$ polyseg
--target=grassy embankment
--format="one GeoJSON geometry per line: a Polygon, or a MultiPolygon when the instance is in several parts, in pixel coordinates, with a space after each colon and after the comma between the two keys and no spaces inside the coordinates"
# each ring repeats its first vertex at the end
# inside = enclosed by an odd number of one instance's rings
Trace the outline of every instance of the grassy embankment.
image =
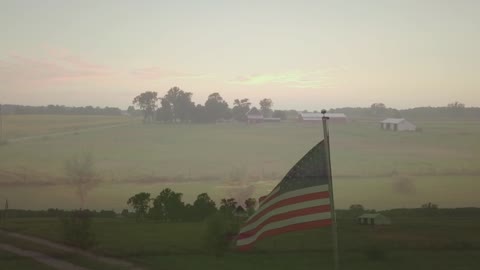
{"type": "MultiPolygon", "coordinates": [[[[164,224],[146,221],[139,223],[127,219],[96,219],[93,227],[99,244],[93,249],[97,252],[130,260],[152,269],[242,269],[246,267],[250,269],[309,269],[323,265],[325,270],[331,267],[330,239],[330,228],[288,234],[263,240],[253,252],[249,253],[228,252],[224,257],[217,258],[206,251],[203,235],[204,223],[192,223],[164,224]]],[[[392,226],[375,228],[355,224],[352,220],[344,219],[339,220],[339,238],[342,266],[346,269],[400,269],[409,268],[416,269],[420,267],[428,269],[476,269],[480,263],[480,235],[477,230],[480,225],[479,217],[464,218],[434,217],[416,217],[394,218],[392,226]]],[[[12,219],[3,228],[27,234],[35,235],[61,242],[61,228],[58,219],[12,219]]]]}

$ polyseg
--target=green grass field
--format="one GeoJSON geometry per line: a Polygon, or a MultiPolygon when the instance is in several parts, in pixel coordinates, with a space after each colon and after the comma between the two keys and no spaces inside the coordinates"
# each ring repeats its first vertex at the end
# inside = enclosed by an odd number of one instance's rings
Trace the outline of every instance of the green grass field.
{"type": "MultiPolygon", "coordinates": [[[[331,269],[330,228],[291,233],[261,241],[255,250],[250,253],[229,252],[223,257],[218,258],[206,251],[203,235],[205,226],[203,223],[163,223],[147,222],[138,223],[127,219],[96,219],[93,228],[97,236],[98,246],[94,248],[95,252],[131,260],[150,269],[296,269],[310,269],[314,268],[331,269]]],[[[348,219],[339,219],[339,240],[342,269],[402,269],[409,268],[416,269],[420,267],[428,269],[476,269],[480,263],[480,234],[476,231],[480,225],[480,217],[464,218],[437,217],[394,218],[391,226],[374,228],[369,226],[361,226],[348,219]]],[[[61,242],[61,226],[57,219],[37,219],[14,219],[5,224],[4,228],[26,234],[36,235],[61,242]]]]}
{"type": "MultiPolygon", "coordinates": [[[[199,193],[206,191],[216,200],[229,196],[240,197],[249,195],[257,196],[266,194],[299,158],[322,137],[321,126],[290,122],[254,125],[228,123],[213,125],[166,125],[158,124],[144,125],[137,123],[119,127],[91,130],[61,136],[41,138],[0,146],[0,199],[10,198],[12,207],[42,209],[61,206],[75,209],[79,204],[72,187],[66,186],[63,168],[66,160],[76,154],[91,150],[96,161],[97,172],[103,182],[89,193],[86,207],[120,210],[125,207],[125,200],[136,192],[145,191],[155,194],[167,186],[184,193],[185,201],[191,201],[199,193]],[[249,186],[253,186],[249,194],[239,194],[249,186]]],[[[331,126],[332,159],[337,205],[344,208],[354,203],[363,203],[366,207],[379,209],[403,207],[415,207],[427,201],[432,201],[444,207],[480,206],[476,195],[480,189],[480,159],[479,122],[417,122],[424,132],[400,133],[380,131],[377,123],[364,121],[331,126]]],[[[55,130],[55,117],[48,121],[52,126],[45,125],[48,130],[55,130]]],[[[30,120],[18,120],[18,127],[30,120]]],[[[29,116],[15,116],[20,119],[29,116]]],[[[74,116],[61,116],[66,119],[74,116]]],[[[119,123],[125,119],[118,118],[119,123]]]]}

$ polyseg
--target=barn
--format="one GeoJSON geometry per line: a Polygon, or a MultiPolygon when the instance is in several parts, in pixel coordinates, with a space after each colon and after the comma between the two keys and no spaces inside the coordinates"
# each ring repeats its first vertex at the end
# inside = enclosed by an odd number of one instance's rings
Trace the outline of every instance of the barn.
{"type": "Polygon", "coordinates": [[[388,118],[380,122],[380,125],[381,129],[385,130],[398,131],[414,131],[416,130],[416,126],[412,123],[403,118],[388,118]]]}
{"type": "MultiPolygon", "coordinates": [[[[324,115],[322,113],[318,113],[302,112],[304,113],[300,113],[298,117],[299,121],[303,122],[320,123],[322,122],[322,119],[324,115]]],[[[332,123],[346,123],[347,121],[347,117],[345,114],[341,113],[326,113],[325,116],[329,118],[329,122],[332,123]]]]}
{"type": "Polygon", "coordinates": [[[357,218],[358,224],[369,225],[391,225],[391,220],[387,217],[379,213],[369,213],[361,215],[357,218]]]}
{"type": "Polygon", "coordinates": [[[247,117],[247,122],[250,124],[252,124],[264,122],[280,122],[281,120],[280,118],[272,117],[264,117],[263,114],[256,108],[254,107],[248,111],[246,115],[247,117]]]}

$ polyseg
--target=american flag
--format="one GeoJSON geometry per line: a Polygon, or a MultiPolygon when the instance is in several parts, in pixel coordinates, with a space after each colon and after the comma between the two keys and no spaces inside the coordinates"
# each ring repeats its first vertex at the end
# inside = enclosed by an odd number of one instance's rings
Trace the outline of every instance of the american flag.
{"type": "Polygon", "coordinates": [[[258,210],[249,218],[241,229],[236,242],[237,247],[241,250],[249,250],[258,241],[266,237],[294,231],[316,228],[330,225],[332,221],[330,210],[329,181],[329,170],[327,161],[326,146],[323,140],[315,146],[292,168],[278,185],[274,188],[270,194],[262,198],[258,210]]]}

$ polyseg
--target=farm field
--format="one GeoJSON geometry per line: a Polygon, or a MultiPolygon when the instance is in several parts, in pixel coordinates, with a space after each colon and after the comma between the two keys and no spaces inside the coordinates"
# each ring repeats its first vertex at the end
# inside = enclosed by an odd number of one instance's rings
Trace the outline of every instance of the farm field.
{"type": "Polygon", "coordinates": [[[90,128],[128,123],[131,119],[128,117],[121,116],[71,115],[3,115],[3,121],[4,135],[7,140],[13,140],[26,137],[35,136],[42,136],[50,134],[67,132],[90,128]]]}
{"type": "MultiPolygon", "coordinates": [[[[203,234],[205,225],[201,223],[157,223],[148,221],[137,223],[133,220],[117,218],[118,219],[94,219],[93,228],[97,236],[98,246],[94,248],[96,252],[130,260],[149,269],[230,269],[272,269],[310,269],[324,265],[324,269],[330,269],[331,264],[330,241],[330,229],[326,228],[282,235],[261,241],[254,251],[247,253],[229,252],[223,257],[216,257],[205,250],[203,234]]],[[[349,269],[401,269],[422,267],[428,269],[476,269],[480,262],[480,235],[476,231],[480,223],[479,217],[461,218],[436,216],[424,217],[394,218],[392,226],[380,227],[361,226],[348,219],[339,219],[339,241],[342,267],[349,269]]],[[[57,241],[61,239],[61,227],[58,219],[48,218],[23,219],[11,219],[2,228],[22,233],[34,235],[57,241]]]]}
{"type": "MultiPolygon", "coordinates": [[[[49,138],[41,138],[0,146],[0,199],[8,198],[13,207],[39,209],[59,207],[75,208],[79,206],[73,187],[66,185],[64,167],[65,161],[75,155],[90,151],[93,155],[98,175],[103,181],[88,194],[86,206],[93,209],[114,209],[118,211],[125,208],[125,201],[136,192],[145,191],[155,194],[167,186],[183,193],[187,203],[201,192],[207,192],[216,200],[226,197],[260,196],[270,191],[294,163],[311,147],[322,138],[321,126],[290,122],[285,123],[250,125],[229,123],[212,125],[174,125],[156,124],[144,125],[137,123],[123,126],[92,130],[49,138]]],[[[354,203],[363,203],[366,207],[380,209],[404,207],[416,207],[427,201],[433,201],[445,207],[480,206],[477,194],[480,189],[480,143],[478,136],[480,129],[478,122],[417,122],[424,132],[400,133],[381,131],[376,122],[358,121],[346,125],[331,125],[332,160],[337,206],[345,208],[354,203]]]]}
{"type": "MultiPolygon", "coordinates": [[[[70,252],[43,245],[44,244],[37,243],[22,239],[15,238],[4,234],[0,231],[0,243],[4,243],[22,250],[33,252],[41,254],[40,256],[48,257],[52,259],[70,263],[76,266],[85,267],[86,269],[119,270],[125,270],[128,268],[117,265],[115,266],[106,263],[95,260],[94,259],[70,252]]],[[[18,257],[8,258],[13,261],[19,261],[21,262],[26,260],[30,257],[18,257]]],[[[24,266],[18,269],[33,269],[33,265],[29,268],[24,266]]],[[[39,262],[40,266],[44,266],[44,264],[39,262]]],[[[57,268],[46,268],[49,269],[59,269],[57,268]]],[[[0,264],[2,261],[0,258],[0,264]]]]}
{"type": "MultiPolygon", "coordinates": [[[[192,125],[139,124],[96,130],[49,139],[41,138],[27,142],[3,146],[0,151],[1,169],[15,171],[20,168],[30,171],[53,176],[63,176],[63,162],[74,154],[91,151],[95,156],[98,167],[103,176],[114,179],[134,181],[134,177],[185,177],[196,178],[209,177],[224,178],[233,174],[243,177],[242,173],[251,178],[281,177],[295,161],[317,142],[322,139],[321,126],[296,123],[281,123],[277,124],[246,125],[242,124],[192,125]]],[[[332,156],[332,164],[335,175],[341,177],[375,177],[395,174],[414,175],[468,175],[480,173],[478,162],[480,158],[480,142],[476,139],[480,131],[480,125],[476,122],[451,123],[437,122],[423,124],[424,132],[395,133],[379,130],[376,123],[362,122],[343,125],[332,125],[331,130],[332,156]]]]}

